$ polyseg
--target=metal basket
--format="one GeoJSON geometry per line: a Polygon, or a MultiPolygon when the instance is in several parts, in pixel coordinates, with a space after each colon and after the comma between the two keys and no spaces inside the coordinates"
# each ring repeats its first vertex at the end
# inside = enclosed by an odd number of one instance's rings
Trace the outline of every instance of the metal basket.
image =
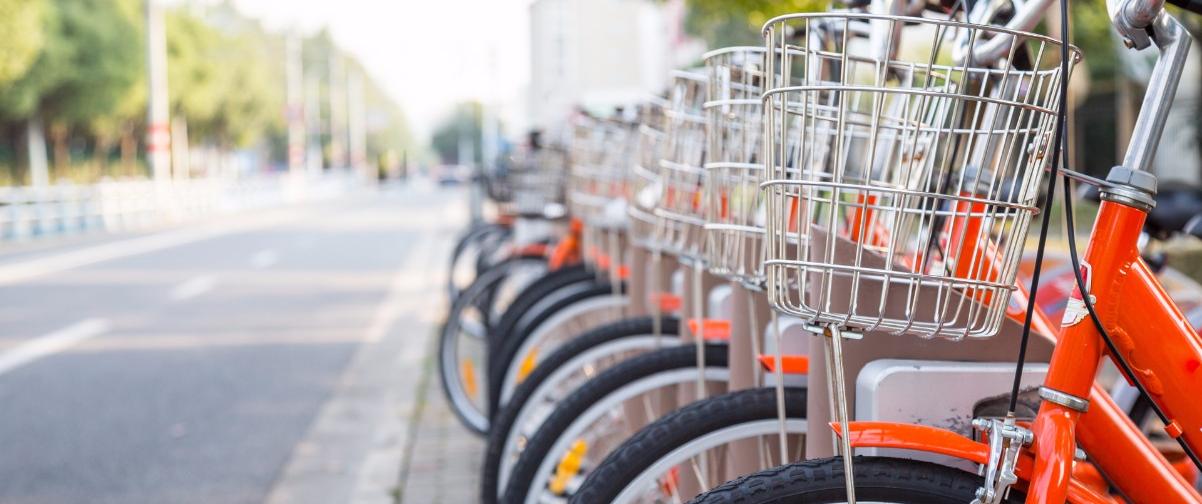
{"type": "Polygon", "coordinates": [[[686,261],[697,262],[701,260],[701,245],[705,217],[702,193],[705,174],[703,166],[705,158],[705,118],[703,109],[707,79],[703,73],[676,71],[672,75],[669,105],[665,112],[664,130],[665,134],[659,168],[662,191],[654,212],[657,218],[656,245],[661,249],[686,261]]]}
{"type": "Polygon", "coordinates": [[[655,246],[656,218],[653,211],[662,192],[658,165],[661,158],[661,149],[664,137],[663,131],[664,109],[667,103],[664,99],[656,97],[639,107],[636,154],[630,166],[627,183],[627,210],[630,218],[629,233],[631,241],[634,245],[650,249],[655,246]]]}
{"type": "Polygon", "coordinates": [[[765,77],[763,72],[766,52],[763,47],[732,47],[709,52],[704,57],[708,79],[708,98],[704,106],[707,123],[707,149],[705,189],[706,222],[704,226],[706,266],[712,273],[739,281],[748,286],[759,288],[764,284],[763,261],[764,211],[760,188],[763,177],[763,128],[761,98],[765,77]]]}
{"type": "Polygon", "coordinates": [[[770,21],[763,28],[769,51],[764,99],[767,179],[764,185],[767,211],[766,268],[770,300],[777,309],[818,323],[864,332],[873,331],[955,339],[992,336],[998,330],[1013,286],[1044,168],[1049,164],[1061,76],[1058,41],[1044,36],[955,21],[848,13],[787,15],[770,21]],[[924,40],[925,47],[886,48],[902,56],[870,57],[856,41],[821,45],[808,37],[818,24],[844,24],[842,32],[865,21],[886,24],[888,29],[915,31],[904,40],[924,40]],[[1001,35],[1013,37],[1009,59],[985,67],[956,63],[952,42],[967,30],[969,41],[1001,35]]]}
{"type": "Polygon", "coordinates": [[[512,187],[512,202],[518,214],[543,214],[551,204],[563,204],[568,167],[568,153],[559,146],[552,145],[529,151],[519,159],[515,159],[513,170],[509,175],[512,187]]]}
{"type": "Polygon", "coordinates": [[[612,202],[624,196],[625,176],[633,148],[630,141],[630,126],[617,120],[585,118],[577,121],[574,135],[568,193],[569,209],[572,215],[581,219],[587,227],[611,227],[613,223],[606,217],[606,207],[612,202]]]}

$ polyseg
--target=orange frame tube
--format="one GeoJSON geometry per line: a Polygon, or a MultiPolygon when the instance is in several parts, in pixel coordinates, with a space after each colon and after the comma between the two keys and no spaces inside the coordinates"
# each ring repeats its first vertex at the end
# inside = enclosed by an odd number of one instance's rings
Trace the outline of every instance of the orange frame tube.
{"type": "MultiPolygon", "coordinates": [[[[1045,400],[1032,428],[1036,437],[1033,453],[1026,456],[1021,474],[1028,490],[1028,502],[1115,502],[1074,478],[1074,456],[1078,442],[1096,466],[1123,494],[1137,502],[1202,503],[1201,497],[1173,465],[1169,463],[1094,380],[1105,347],[1088,316],[1058,330],[1038,307],[1033,317],[1033,329],[1046,335],[1059,335],[1045,386],[1090,400],[1090,408],[1084,414],[1045,400]]],[[[1097,297],[1095,308],[1119,348],[1152,395],[1171,418],[1171,431],[1183,436],[1196,453],[1202,440],[1202,429],[1181,427],[1202,425],[1202,403],[1195,395],[1202,387],[1202,340],[1171,300],[1139,256],[1136,246],[1145,215],[1141,210],[1106,201],[1101,207],[1084,261],[1091,266],[1091,293],[1097,297]],[[1151,339],[1154,335],[1167,335],[1169,341],[1151,339]],[[1123,328],[1140,328],[1137,335],[1130,334],[1123,328]]],[[[875,422],[853,422],[851,441],[853,446],[889,447],[940,453],[980,462],[982,445],[947,431],[921,426],[875,422]]],[[[960,249],[960,257],[973,257],[979,227],[951,224],[952,249],[960,249]]],[[[1024,302],[1030,292],[1021,284],[1016,292],[1024,302]]],[[[992,271],[991,257],[986,253],[984,271],[992,271]]],[[[852,224],[862,223],[865,215],[855,215],[852,224]]]]}
{"type": "MultiPolygon", "coordinates": [[[[1197,395],[1202,388],[1202,374],[1192,362],[1202,362],[1202,341],[1141,259],[1136,246],[1146,215],[1142,210],[1105,200],[1101,206],[1084,260],[1089,266],[1091,290],[1100,320],[1135,373],[1135,378],[1150,392],[1152,399],[1170,416],[1170,433],[1173,427],[1196,454],[1202,446],[1202,404],[1197,395]]],[[[1033,425],[1035,458],[1027,503],[1061,503],[1067,498],[1074,453],[1078,440],[1099,468],[1121,492],[1137,502],[1176,503],[1197,503],[1202,499],[1161,454],[1155,451],[1105,395],[1094,388],[1093,381],[1106,347],[1089,317],[1066,317],[1045,380],[1045,387],[1091,400],[1090,408],[1085,414],[1045,400],[1033,425]]]]}

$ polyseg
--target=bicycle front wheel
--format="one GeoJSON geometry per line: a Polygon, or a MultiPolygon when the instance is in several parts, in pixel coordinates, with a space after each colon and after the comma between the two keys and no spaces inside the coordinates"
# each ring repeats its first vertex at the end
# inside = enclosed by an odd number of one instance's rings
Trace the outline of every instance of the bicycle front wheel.
{"type": "MultiPolygon", "coordinates": [[[[962,504],[975,500],[975,492],[983,483],[983,477],[957,469],[928,462],[884,457],[861,457],[854,457],[855,491],[858,502],[906,504],[962,504]]],[[[802,502],[812,504],[831,504],[847,502],[842,458],[835,457],[796,463],[771,469],[736,479],[697,497],[689,504],[789,504],[802,502]]],[[[1020,492],[1012,491],[1004,502],[1017,504],[1025,501],[1020,492]]]]}

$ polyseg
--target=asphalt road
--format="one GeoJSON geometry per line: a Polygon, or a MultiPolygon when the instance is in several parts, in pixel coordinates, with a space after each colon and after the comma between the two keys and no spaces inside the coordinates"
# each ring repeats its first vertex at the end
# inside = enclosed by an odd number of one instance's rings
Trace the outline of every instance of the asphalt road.
{"type": "Polygon", "coordinates": [[[362,346],[386,337],[428,339],[386,305],[442,296],[430,279],[441,276],[429,247],[447,242],[461,223],[464,199],[459,192],[425,186],[225,217],[157,232],[77,238],[17,247],[0,245],[0,503],[263,503],[277,484],[362,346]]]}

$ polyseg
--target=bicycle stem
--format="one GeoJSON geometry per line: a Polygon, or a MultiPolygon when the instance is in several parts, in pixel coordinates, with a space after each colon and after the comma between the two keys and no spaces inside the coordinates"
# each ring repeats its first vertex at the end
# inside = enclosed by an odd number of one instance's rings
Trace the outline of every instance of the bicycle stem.
{"type": "MultiPolygon", "coordinates": [[[[1155,66],[1123,160],[1123,166],[1131,170],[1148,171],[1154,158],[1186,61],[1192,40],[1179,21],[1161,9],[1160,13],[1150,25],[1152,38],[1160,53],[1155,66]]],[[[1123,5],[1143,4],[1142,0],[1129,0],[1123,5]]],[[[1120,24],[1116,18],[1116,28],[1120,24]]],[[[1130,10],[1124,7],[1123,12],[1130,10]]]]}

